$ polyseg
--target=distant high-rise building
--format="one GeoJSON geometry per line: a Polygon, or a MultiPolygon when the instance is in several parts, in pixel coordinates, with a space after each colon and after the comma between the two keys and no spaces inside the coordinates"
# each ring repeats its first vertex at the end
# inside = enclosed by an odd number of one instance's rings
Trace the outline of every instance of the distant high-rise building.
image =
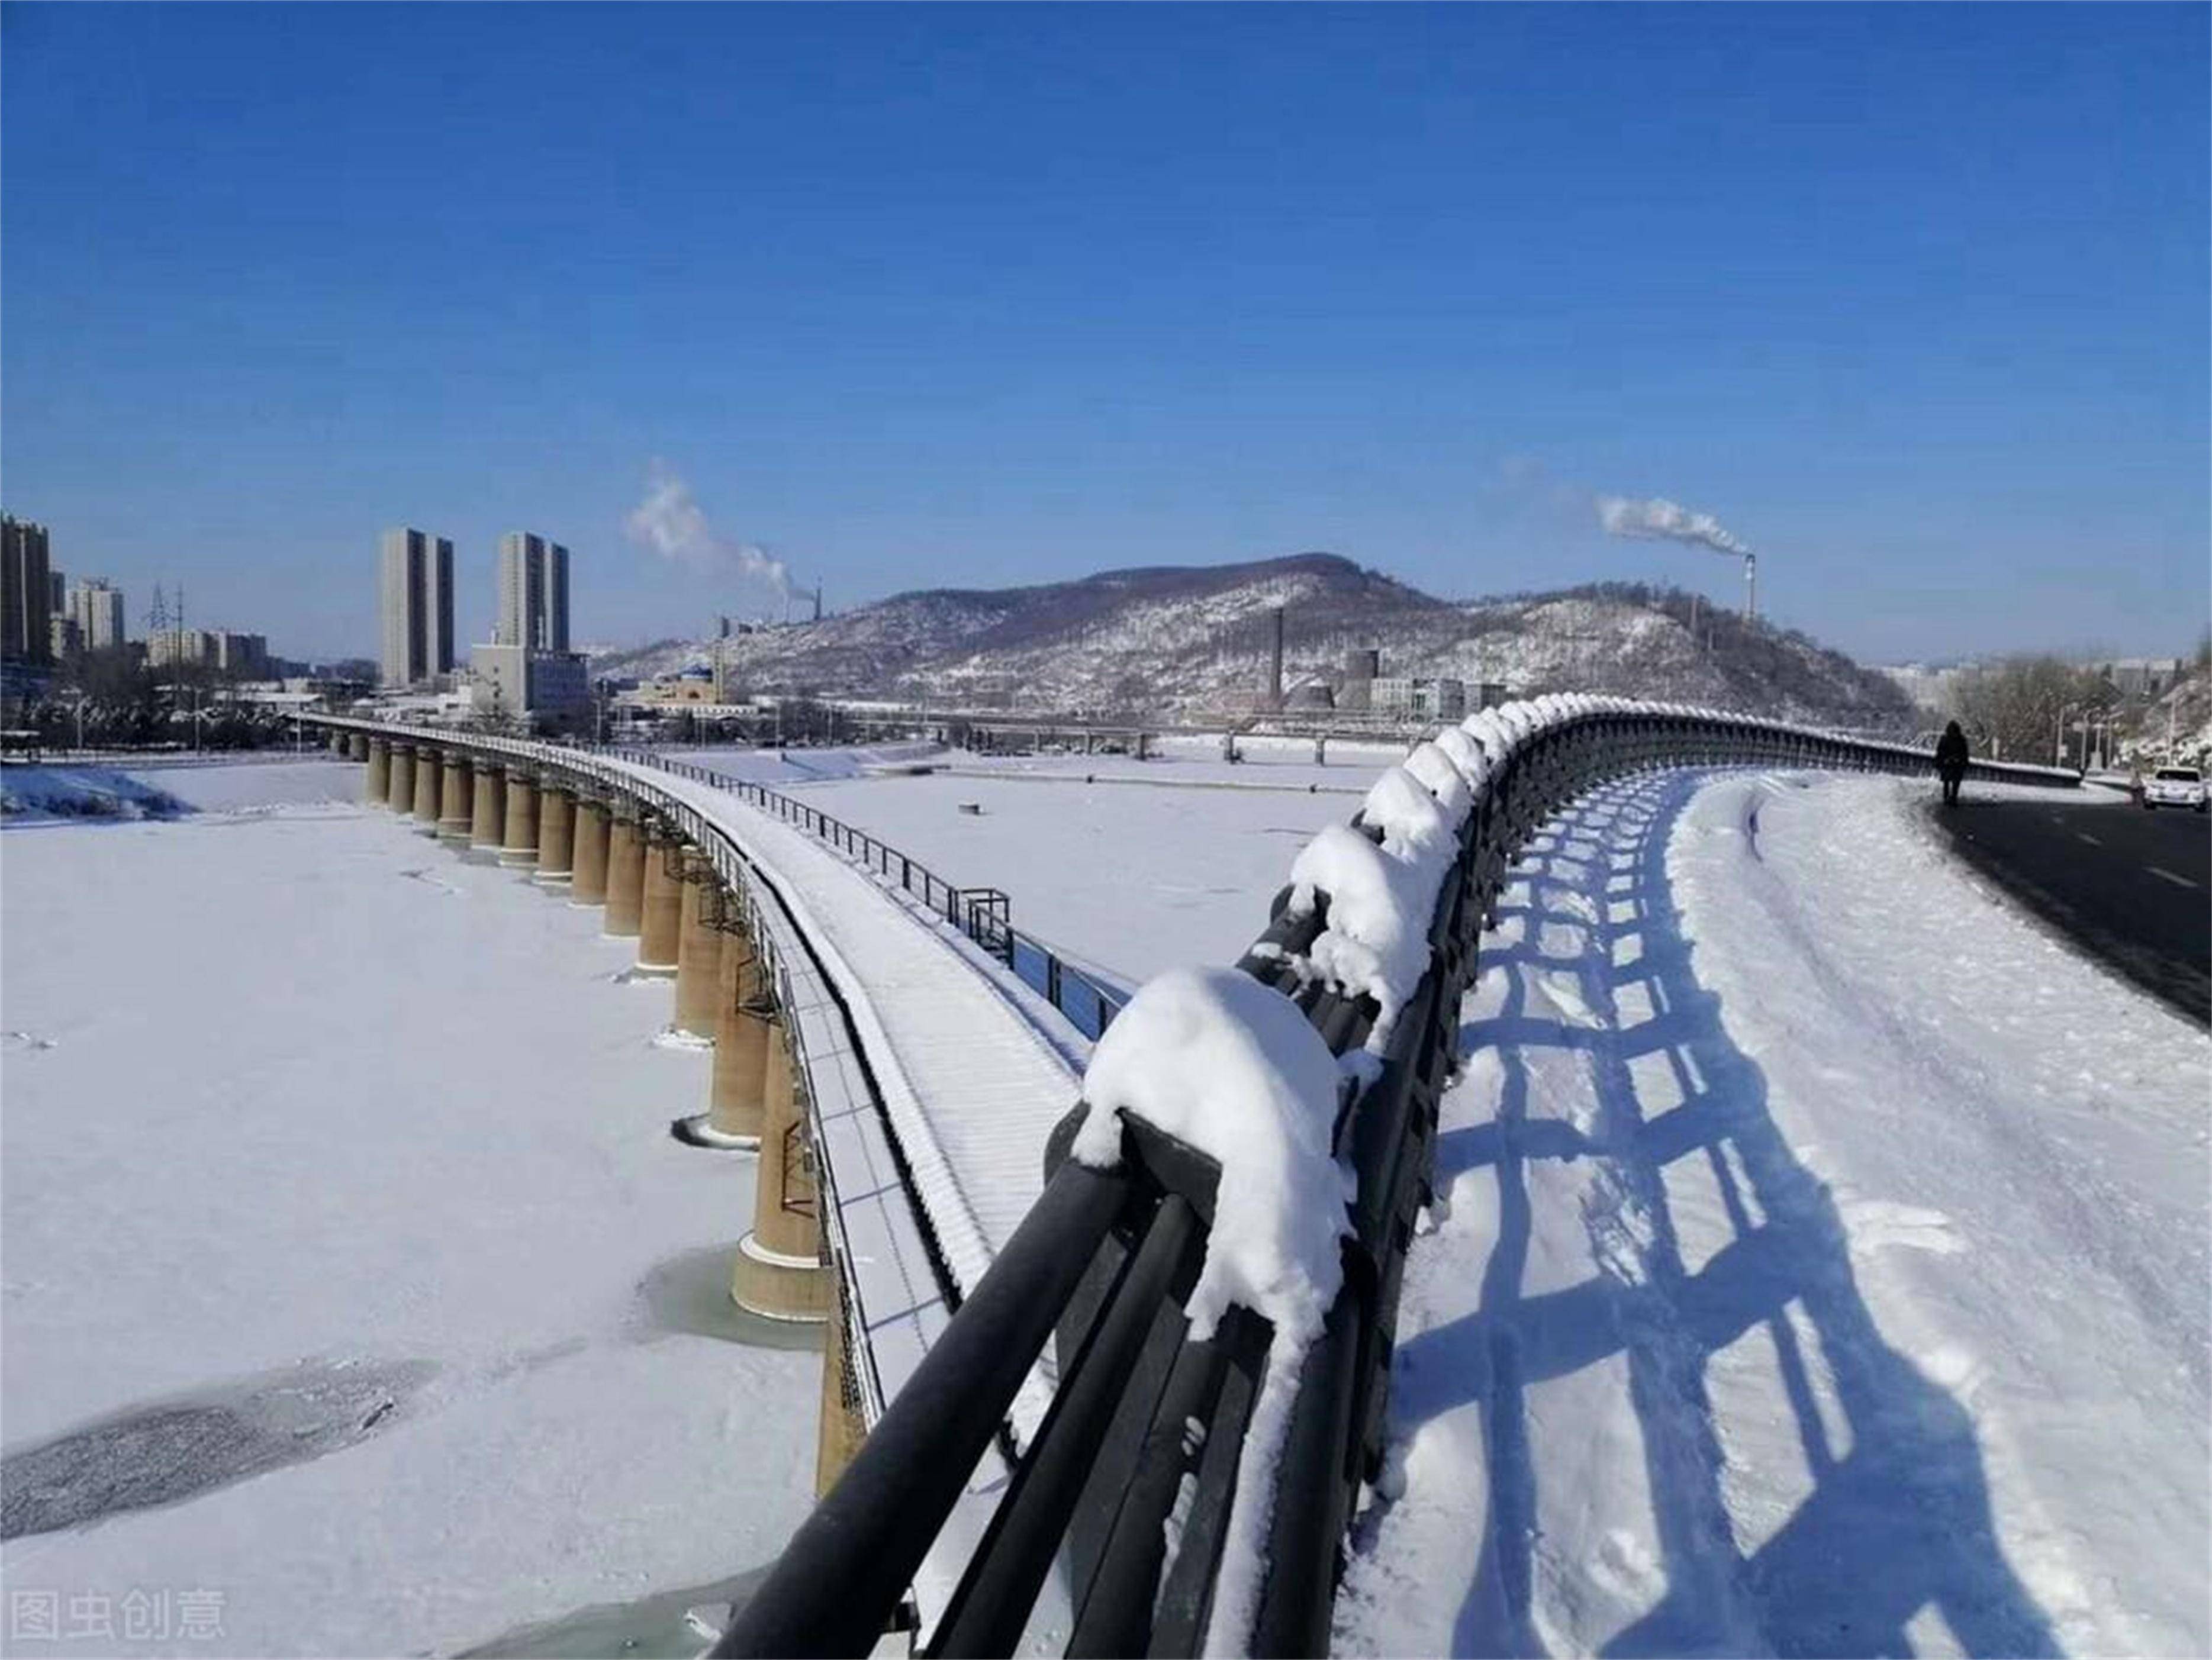
{"type": "Polygon", "coordinates": [[[225,673],[248,679],[266,678],[270,664],[264,635],[222,630],[210,631],[210,656],[215,665],[225,673]]]}
{"type": "Polygon", "coordinates": [[[42,525],[0,514],[0,660],[41,668],[52,661],[51,618],[52,591],[48,530],[42,525]]]}
{"type": "Polygon", "coordinates": [[[49,571],[50,598],[50,612],[56,615],[67,615],[65,573],[54,567],[49,571]]]}
{"type": "Polygon", "coordinates": [[[533,533],[517,532],[503,535],[500,546],[498,615],[494,643],[524,646],[526,650],[565,652],[569,650],[568,554],[566,548],[533,533]]]}
{"type": "Polygon", "coordinates": [[[68,591],[65,614],[76,627],[82,648],[88,651],[106,650],[121,645],[126,639],[124,594],[100,578],[83,579],[68,591]]]}
{"type": "Polygon", "coordinates": [[[149,667],[195,666],[214,663],[216,653],[216,635],[210,631],[178,626],[150,631],[147,641],[147,661],[149,667]]]}
{"type": "Polygon", "coordinates": [[[380,597],[383,633],[380,678],[386,686],[401,688],[421,684],[451,672],[455,665],[452,541],[410,528],[387,530],[382,537],[380,597]]]}

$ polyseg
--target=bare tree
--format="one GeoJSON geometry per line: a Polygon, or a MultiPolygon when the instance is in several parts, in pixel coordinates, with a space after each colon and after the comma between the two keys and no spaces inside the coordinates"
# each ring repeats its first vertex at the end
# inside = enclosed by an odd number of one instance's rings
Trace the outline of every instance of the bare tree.
{"type": "Polygon", "coordinates": [[[2073,742],[2072,721],[2118,706],[2121,696],[2106,680],[2051,655],[2018,656],[1965,671],[1954,678],[1949,694],[1950,713],[1958,719],[1978,753],[1990,754],[1992,744],[2005,759],[2049,762],[2057,754],[2063,724],[2069,742],[2073,742]]]}

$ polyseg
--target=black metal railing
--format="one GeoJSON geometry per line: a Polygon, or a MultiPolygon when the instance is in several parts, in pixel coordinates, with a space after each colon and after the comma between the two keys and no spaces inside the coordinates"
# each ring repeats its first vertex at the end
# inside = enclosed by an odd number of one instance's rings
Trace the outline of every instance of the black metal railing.
{"type": "MultiPolygon", "coordinates": [[[[1079,1102],[1052,1137],[1043,1195],[714,1650],[717,1655],[859,1654],[895,1622],[951,1512],[995,1441],[1012,1453],[1012,1474],[950,1598],[927,1619],[925,1654],[1009,1654],[1021,1641],[1055,1561],[1071,1590],[1067,1654],[1195,1654],[1206,1641],[1250,1411],[1263,1382],[1273,1332],[1260,1317],[1235,1309],[1208,1341],[1190,1342],[1182,1307],[1202,1258],[1218,1169],[1206,1155],[1138,1121],[1124,1119],[1121,1166],[1101,1172],[1064,1156],[1085,1108],[1079,1102]],[[1048,1341],[1060,1359],[1057,1394],[1026,1444],[1015,1448],[1006,1415],[1048,1341]],[[1171,1559],[1165,1524],[1188,1486],[1171,1559]]],[[[1745,765],[1926,774],[1926,753],[1698,712],[1596,708],[1553,712],[1498,759],[1479,787],[1431,923],[1429,967],[1395,1023],[1375,1081],[1345,1096],[1333,1146],[1356,1173],[1342,1287],[1302,1360],[1267,1524],[1264,1584],[1249,1624],[1230,1645],[1259,1656],[1326,1652],[1345,1530],[1360,1484],[1380,1472],[1400,1282],[1416,1215],[1428,1202],[1438,1102],[1457,1049],[1459,1004],[1476,971],[1479,939],[1522,847],[1549,815],[1605,779],[1654,768],[1745,765]]],[[[1268,928],[1237,966],[1291,998],[1340,1057],[1365,1045],[1378,1011],[1371,1002],[1303,976],[1297,961],[1328,924],[1327,905],[1293,913],[1284,894],[1268,928]]],[[[1977,775],[2008,781],[2074,785],[2075,775],[1977,763],[1977,775]]]]}

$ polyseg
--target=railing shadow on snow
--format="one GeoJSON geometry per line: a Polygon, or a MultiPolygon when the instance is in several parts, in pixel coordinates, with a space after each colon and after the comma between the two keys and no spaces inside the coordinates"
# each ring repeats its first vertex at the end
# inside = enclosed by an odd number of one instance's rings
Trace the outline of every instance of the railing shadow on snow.
{"type": "MultiPolygon", "coordinates": [[[[1620,1656],[1725,1650],[1751,1639],[1784,1655],[1907,1651],[1906,1621],[1932,1604],[1969,1654],[2038,1656],[2059,1652],[2047,1620],[2006,1560],[1994,1530],[1982,1458],[1967,1412],[1886,1342],[1857,1288],[1844,1229],[1827,1187],[1802,1164],[1768,1110],[1765,1075],[1727,1036],[1717,997],[1698,982],[1664,863],[1669,833],[1705,775],[1674,772],[1617,779],[1559,814],[1525,854],[1498,918],[1519,921],[1519,938],[1486,949],[1485,968],[1507,976],[1502,1006],[1464,1027],[1462,1052],[1494,1045],[1503,1077],[1493,1124],[1446,1130],[1437,1141],[1437,1189],[1483,1165],[1496,1170],[1498,1231],[1474,1315],[1407,1341],[1392,1403],[1395,1433],[1479,1400],[1491,1488],[1480,1556],[1454,1628],[1455,1652],[1532,1654],[1545,1649],[1531,1616],[1537,1497],[1526,1395],[1529,1387],[1620,1355],[1640,1429],[1668,1595],[1606,1647],[1620,1656]],[[1770,1339],[1813,1487],[1795,1514],[1747,1556],[1737,1550],[1721,1488],[1723,1465],[1704,1377],[1708,1359],[1757,1325],[1770,1339]],[[1644,1222],[1641,1283],[1604,1273],[1558,1293],[1522,1295],[1534,1219],[1526,1166],[1534,1159],[1596,1159],[1595,1184],[1644,1222]],[[1705,1160],[1735,1237],[1693,1273],[1685,1268],[1662,1172],[1676,1159],[1705,1160]],[[1589,1130],[1530,1113],[1531,1064],[1548,1050],[1586,1055],[1597,1106],[1589,1130]],[[1819,1337],[1850,1448],[1833,1452],[1797,1330],[1784,1311],[1794,1299],[1819,1337]],[[1531,973],[1570,974],[1599,1026],[1532,1011],[1531,973]],[[1679,1104],[1650,1112],[1631,1060],[1662,1056],[1679,1104]],[[1621,1030],[1616,999],[1632,984],[1650,997],[1651,1019],[1621,1030]],[[1544,948],[1571,928],[1582,948],[1565,955],[1544,948]],[[1642,949],[1617,966],[1613,944],[1632,933],[1642,949]],[[1633,920],[1607,920],[1626,900],[1633,920]]],[[[1585,1209],[1602,1261],[1606,1204],[1585,1209]]],[[[1360,1530],[1370,1541],[1382,1516],[1370,1512],[1360,1530]]]]}

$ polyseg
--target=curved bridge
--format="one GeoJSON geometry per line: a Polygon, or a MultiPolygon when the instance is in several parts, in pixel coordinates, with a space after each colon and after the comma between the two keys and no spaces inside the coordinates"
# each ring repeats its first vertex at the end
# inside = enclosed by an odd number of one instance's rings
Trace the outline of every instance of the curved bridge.
{"type": "MultiPolygon", "coordinates": [[[[909,906],[974,972],[947,977],[919,960],[864,972],[854,958],[912,947],[921,930],[884,930],[844,903],[866,890],[878,907],[915,888],[885,849],[758,789],[625,754],[310,716],[368,768],[368,792],[447,839],[537,870],[640,938],[640,970],[674,978],[678,1027],[716,1041],[708,1106],[683,1132],[707,1144],[759,1146],[757,1215],[733,1267],[732,1295],[763,1313],[831,1319],[817,1471],[824,1498],[716,1646],[716,1654],[866,1653],[894,1631],[928,1654],[1326,1651],[1344,1532],[1359,1485],[1378,1472],[1400,1275],[1416,1216],[1428,1198],[1437,1112],[1482,931],[1517,853],[1550,813],[1606,780],[1654,769],[1732,765],[1924,774],[1924,752],[1706,711],[1566,696],[1486,712],[1420,746],[1371,793],[1351,831],[1385,865],[1409,816],[1446,824],[1449,840],[1423,875],[1390,874],[1418,958],[1377,978],[1328,965],[1363,960],[1373,895],[1334,886],[1327,861],[1310,867],[1237,967],[1288,998],[1345,1068],[1325,1155],[1357,1178],[1343,1222],[1342,1275],[1318,1331],[1281,1354],[1267,1319],[1239,1306],[1194,1341],[1185,1308],[1208,1248],[1222,1167],[1208,1153],[1125,1111],[1110,1169],[1066,1156],[1085,1109],[1073,1063],[1011,961],[1002,900],[946,888],[942,905],[909,906]],[[916,1013],[958,1037],[933,1071],[910,1028],[916,1013]],[[957,1011],[927,1008],[950,984],[969,994],[957,1011]]],[[[1104,1032],[1115,1007],[1097,987],[1069,995],[1055,967],[1050,1001],[1090,1036],[1104,1032]]],[[[1980,762],[1977,778],[2064,787],[2074,773],[1980,762]]]]}

